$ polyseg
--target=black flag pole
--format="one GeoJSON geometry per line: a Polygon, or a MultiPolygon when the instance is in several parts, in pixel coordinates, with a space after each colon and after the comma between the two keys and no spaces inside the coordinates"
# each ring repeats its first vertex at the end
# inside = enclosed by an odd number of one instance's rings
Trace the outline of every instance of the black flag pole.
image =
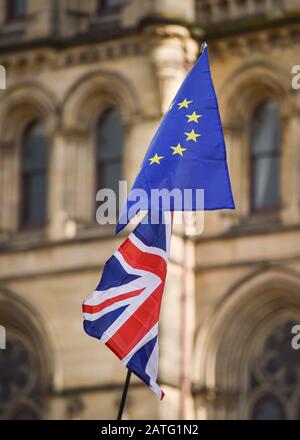
{"type": "Polygon", "coordinates": [[[118,413],[117,420],[122,420],[122,418],[126,402],[130,381],[131,375],[131,371],[129,370],[128,369],[127,373],[123,389],[123,391],[121,399],[118,413]]]}

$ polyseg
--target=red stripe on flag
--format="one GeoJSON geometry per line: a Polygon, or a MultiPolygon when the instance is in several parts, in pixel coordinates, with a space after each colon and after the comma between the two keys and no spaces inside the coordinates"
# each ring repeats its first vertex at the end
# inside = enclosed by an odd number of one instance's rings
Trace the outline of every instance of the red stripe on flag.
{"type": "Polygon", "coordinates": [[[167,266],[166,261],[162,257],[158,255],[145,252],[139,249],[134,243],[128,239],[120,246],[119,251],[124,258],[128,264],[137,269],[148,271],[153,273],[163,280],[165,278],[167,266]]]}
{"type": "Polygon", "coordinates": [[[122,326],[105,344],[122,360],[139,342],[151,329],[154,325],[158,322],[162,296],[164,285],[163,281],[158,288],[147,299],[129,318],[122,326]]]}
{"type": "Polygon", "coordinates": [[[97,305],[89,305],[83,304],[83,312],[85,313],[89,313],[91,314],[96,313],[113,304],[119,301],[121,301],[138,295],[145,289],[143,288],[127,293],[121,294],[112,298],[110,298],[105,301],[104,302],[97,305]]]}

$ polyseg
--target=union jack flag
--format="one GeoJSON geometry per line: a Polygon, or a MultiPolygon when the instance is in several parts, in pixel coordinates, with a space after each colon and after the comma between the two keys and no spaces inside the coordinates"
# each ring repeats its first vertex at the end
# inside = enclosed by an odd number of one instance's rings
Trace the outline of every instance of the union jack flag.
{"type": "Polygon", "coordinates": [[[83,303],[84,328],[87,333],[105,343],[117,356],[128,369],[134,373],[143,381],[162,399],[164,394],[157,383],[158,367],[158,323],[162,296],[166,278],[170,244],[172,215],[166,212],[164,222],[144,224],[140,223],[110,259],[106,262],[100,282],[94,293],[83,303]]]}

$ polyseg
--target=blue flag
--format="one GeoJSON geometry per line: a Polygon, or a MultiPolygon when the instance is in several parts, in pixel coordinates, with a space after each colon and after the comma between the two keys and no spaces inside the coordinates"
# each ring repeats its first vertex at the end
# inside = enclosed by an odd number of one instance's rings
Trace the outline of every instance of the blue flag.
{"type": "Polygon", "coordinates": [[[192,196],[190,203],[186,206],[178,206],[172,200],[168,210],[175,211],[186,211],[225,209],[223,208],[234,209],[234,202],[231,189],[226,157],[225,143],[217,100],[211,76],[208,55],[207,45],[204,43],[201,55],[185,79],[164,118],[147,151],[138,174],[128,196],[127,202],[121,214],[117,228],[117,233],[132,219],[137,212],[134,208],[138,202],[139,210],[151,210],[151,191],[155,189],[159,190],[166,189],[170,191],[178,189],[182,192],[187,189],[191,190],[192,196]],[[200,207],[196,195],[196,189],[203,189],[204,203],[200,207]],[[144,195],[140,195],[141,190],[144,195]]]}

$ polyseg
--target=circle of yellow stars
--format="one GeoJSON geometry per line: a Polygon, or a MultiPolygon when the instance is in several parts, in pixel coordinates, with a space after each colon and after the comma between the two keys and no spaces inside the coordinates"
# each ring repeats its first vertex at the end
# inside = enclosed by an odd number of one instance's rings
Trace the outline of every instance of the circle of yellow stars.
{"type": "MultiPolygon", "coordinates": [[[[191,131],[184,132],[186,137],[185,142],[191,141],[197,143],[199,137],[201,137],[201,134],[196,132],[193,128],[191,131]]],[[[171,146],[170,149],[172,149],[172,156],[177,155],[184,158],[184,152],[189,149],[182,147],[180,142],[175,146],[171,146]]],[[[203,116],[194,111],[190,114],[186,114],[187,122],[190,123],[194,123],[199,124],[199,119],[203,116]]],[[[177,110],[185,109],[189,109],[189,106],[193,101],[186,98],[181,102],[177,103],[177,110]]],[[[165,156],[161,156],[156,153],[153,157],[149,158],[150,165],[156,164],[160,165],[161,161],[165,158],[165,156]]],[[[175,103],[172,102],[168,110],[169,111],[174,108],[175,103]]]]}

